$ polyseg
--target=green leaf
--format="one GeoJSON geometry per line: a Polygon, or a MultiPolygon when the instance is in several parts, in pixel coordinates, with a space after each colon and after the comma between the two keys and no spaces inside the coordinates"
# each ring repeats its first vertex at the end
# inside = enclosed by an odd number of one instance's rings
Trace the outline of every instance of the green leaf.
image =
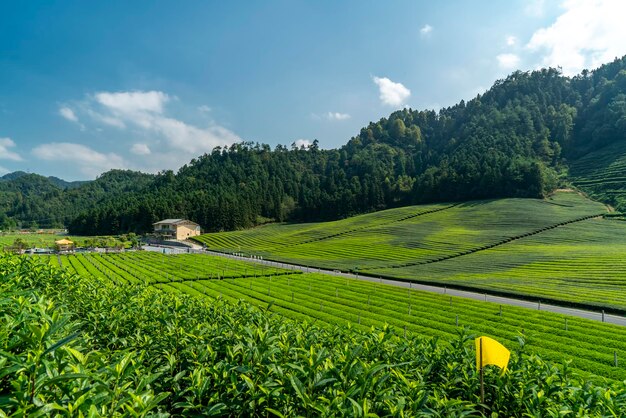
{"type": "Polygon", "coordinates": [[[325,378],[327,379],[323,379],[315,383],[314,387],[322,387],[329,383],[337,381],[337,379],[335,378],[325,378]]]}
{"type": "Polygon", "coordinates": [[[285,418],[285,415],[278,411],[274,409],[270,408],[265,408],[266,411],[269,412],[278,417],[285,418]]]}
{"type": "Polygon", "coordinates": [[[80,334],[81,333],[77,332],[73,334],[58,341],[54,344],[49,347],[44,351],[43,355],[45,355],[53,351],[71,341],[77,338],[80,334]]]}
{"type": "Polygon", "coordinates": [[[79,373],[67,373],[69,374],[64,374],[56,376],[50,379],[42,381],[39,386],[41,387],[46,386],[50,386],[57,383],[61,381],[68,380],[85,379],[89,378],[89,374],[79,373]]]}
{"type": "Polygon", "coordinates": [[[303,387],[302,382],[295,376],[290,376],[290,381],[296,393],[300,399],[304,400],[303,387]]]}

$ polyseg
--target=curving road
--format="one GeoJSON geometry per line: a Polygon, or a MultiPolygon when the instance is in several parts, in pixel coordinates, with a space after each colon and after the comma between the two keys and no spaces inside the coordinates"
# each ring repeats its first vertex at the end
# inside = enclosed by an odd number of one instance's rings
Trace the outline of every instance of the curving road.
{"type": "Polygon", "coordinates": [[[598,312],[534,302],[508,297],[503,297],[490,295],[483,293],[450,289],[435,286],[419,284],[398,280],[380,279],[336,271],[310,267],[306,267],[292,264],[216,252],[204,249],[203,253],[261,264],[285,269],[298,270],[306,273],[310,272],[320,273],[340,277],[349,278],[407,288],[440,294],[444,294],[500,304],[545,311],[568,315],[622,326],[626,326],[626,317],[598,312]]]}

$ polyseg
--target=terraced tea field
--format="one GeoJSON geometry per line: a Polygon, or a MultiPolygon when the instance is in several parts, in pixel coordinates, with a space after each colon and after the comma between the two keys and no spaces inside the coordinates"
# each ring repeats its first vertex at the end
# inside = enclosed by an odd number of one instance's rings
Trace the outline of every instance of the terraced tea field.
{"type": "Polygon", "coordinates": [[[552,226],[590,216],[606,213],[604,206],[573,193],[560,192],[549,200],[525,199],[507,199],[471,202],[454,205],[431,205],[407,207],[383,211],[334,222],[305,224],[270,225],[249,230],[202,235],[196,240],[205,244],[209,249],[228,252],[240,251],[300,264],[310,264],[327,268],[351,269],[357,266],[361,269],[386,267],[399,264],[433,261],[478,250],[552,226]]]}
{"type": "Polygon", "coordinates": [[[590,153],[570,164],[570,175],[575,185],[583,190],[591,196],[598,199],[609,202],[623,210],[626,208],[626,141],[617,142],[590,153]]]}
{"type": "MultiPolygon", "coordinates": [[[[0,253],[0,304],[3,308],[2,359],[7,372],[1,374],[5,394],[0,401],[0,409],[10,416],[47,416],[52,409],[68,416],[162,416],[165,410],[173,416],[310,416],[381,416],[482,416],[480,408],[490,410],[488,416],[566,416],[577,410],[581,416],[619,416],[625,407],[624,367],[611,362],[612,353],[623,362],[625,330],[593,322],[572,320],[567,324],[561,316],[516,309],[497,311],[497,305],[452,299],[354,281],[347,282],[310,275],[214,280],[186,289],[184,282],[146,286],[119,285],[98,279],[60,273],[29,258],[0,253]],[[480,389],[473,340],[477,332],[495,336],[513,351],[508,373],[502,375],[492,367],[485,370],[485,407],[478,406],[480,389]],[[242,301],[232,304],[218,299],[248,298],[263,308],[257,309],[242,301]],[[540,353],[560,363],[573,356],[573,363],[563,368],[535,354],[540,353]],[[312,321],[292,321],[282,315],[320,319],[312,321]],[[515,333],[524,333],[527,344],[522,350],[515,333]],[[608,376],[609,380],[588,375],[589,371],[608,376]],[[169,288],[172,292],[156,291],[154,287],[169,288]],[[196,293],[197,297],[176,292],[196,293]],[[343,325],[352,320],[353,328],[343,325]]],[[[159,265],[177,259],[162,255],[159,265]]]]}
{"type": "MultiPolygon", "coordinates": [[[[262,268],[256,264],[205,255],[165,255],[157,253],[128,253],[97,255],[75,255],[59,257],[64,268],[82,275],[103,278],[121,285],[128,283],[147,283],[169,292],[181,292],[208,298],[221,298],[232,301],[243,300],[290,318],[311,320],[328,325],[347,325],[364,329],[389,325],[404,332],[453,340],[461,328],[469,327],[472,332],[490,335],[504,342],[508,347],[517,347],[517,336],[524,336],[528,350],[560,363],[567,359],[573,359],[571,367],[584,374],[595,374],[616,380],[626,380],[626,368],[614,366],[614,356],[626,360],[626,328],[572,317],[562,315],[483,302],[385,285],[312,273],[296,274],[279,269],[262,268]]],[[[49,263],[58,264],[59,258],[53,256],[46,259],[49,263]]]]}
{"type": "Polygon", "coordinates": [[[368,327],[382,327],[386,324],[415,333],[451,340],[458,333],[457,320],[460,327],[469,326],[472,332],[491,335],[503,341],[510,347],[517,346],[517,336],[525,336],[529,349],[547,358],[560,362],[566,359],[573,359],[572,367],[584,373],[592,373],[618,380],[626,379],[626,369],[614,366],[614,356],[626,356],[626,328],[570,317],[565,331],[565,316],[551,313],[511,307],[504,307],[500,316],[500,305],[399,288],[391,286],[310,273],[291,276],[266,277],[262,279],[232,279],[220,281],[199,281],[184,283],[158,284],[163,289],[217,298],[222,297],[232,300],[242,299],[263,307],[271,305],[270,309],[290,318],[314,319],[332,324],[368,327]]]}
{"type": "Polygon", "coordinates": [[[519,295],[530,295],[540,298],[589,304],[602,308],[626,308],[626,222],[612,219],[590,219],[585,221],[570,224],[486,250],[435,263],[395,268],[371,269],[366,272],[409,279],[413,278],[447,284],[455,284],[519,295]]]}
{"type": "Polygon", "coordinates": [[[472,202],[455,205],[428,205],[389,210],[335,222],[297,225],[274,225],[243,231],[202,235],[197,239],[211,249],[226,252],[238,251],[261,255],[269,259],[331,269],[354,270],[371,275],[430,282],[445,285],[458,285],[484,290],[565,302],[576,302],[608,308],[626,309],[626,266],[622,254],[626,253],[626,222],[615,219],[602,219],[597,216],[608,212],[602,204],[587,199],[576,193],[562,191],[545,200],[529,199],[508,199],[472,202]]]}
{"type": "Polygon", "coordinates": [[[218,234],[210,234],[202,236],[196,239],[212,249],[228,251],[235,251],[239,248],[245,249],[261,254],[270,254],[286,247],[305,246],[315,246],[316,242],[342,238],[361,231],[369,230],[373,225],[381,227],[431,214],[451,208],[455,205],[445,204],[436,204],[419,206],[406,207],[357,216],[342,220],[322,223],[294,224],[271,224],[251,230],[226,232],[218,234]]]}
{"type": "Polygon", "coordinates": [[[279,269],[256,264],[205,255],[189,254],[167,255],[151,252],[126,252],[128,253],[108,254],[89,253],[83,254],[55,256],[44,256],[52,265],[61,267],[85,277],[94,277],[107,278],[119,284],[147,284],[192,281],[203,279],[215,279],[272,276],[283,274],[294,274],[289,270],[279,269]]]}
{"type": "MultiPolygon", "coordinates": [[[[205,235],[199,238],[212,249],[261,255],[267,258],[312,265],[449,284],[468,285],[482,289],[590,303],[600,306],[625,307],[626,265],[622,260],[626,244],[623,239],[626,223],[616,219],[601,219],[607,208],[575,193],[561,192],[547,200],[509,199],[465,203],[428,205],[389,210],[335,222],[298,225],[272,225],[248,231],[205,235]]],[[[104,278],[121,285],[132,283],[146,284],[171,292],[180,292],[213,299],[241,300],[290,318],[311,320],[331,326],[348,324],[356,328],[382,327],[388,324],[405,332],[452,340],[460,329],[467,326],[474,332],[492,336],[515,348],[518,335],[527,339],[527,349],[559,363],[571,358],[573,369],[585,375],[594,374],[614,380],[626,380],[626,328],[540,311],[535,311],[373,283],[311,273],[295,274],[291,271],[230,259],[200,254],[168,255],[143,251],[118,254],[88,254],[47,257],[48,262],[86,276],[104,278]]]]}

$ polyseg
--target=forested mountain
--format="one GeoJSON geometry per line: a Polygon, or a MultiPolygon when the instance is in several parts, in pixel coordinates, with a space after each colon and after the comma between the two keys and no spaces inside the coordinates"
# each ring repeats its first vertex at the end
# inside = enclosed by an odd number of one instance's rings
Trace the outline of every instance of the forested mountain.
{"type": "Polygon", "coordinates": [[[20,224],[25,228],[48,227],[62,227],[72,220],[84,209],[95,207],[111,200],[122,199],[125,193],[133,193],[142,190],[152,182],[154,176],[136,172],[120,170],[111,170],[94,181],[88,182],[69,182],[53,177],[45,177],[35,174],[29,174],[22,172],[10,173],[0,178],[0,230],[5,230],[20,224]]]}
{"type": "MultiPolygon", "coordinates": [[[[106,173],[95,181],[70,190],[50,189],[51,185],[37,184],[38,195],[19,188],[20,200],[5,191],[0,182],[0,213],[3,207],[10,218],[27,221],[56,216],[55,221],[69,220],[70,232],[77,234],[104,234],[133,231],[145,233],[158,218],[181,217],[193,219],[209,231],[245,228],[266,221],[305,221],[334,219],[385,208],[417,203],[503,197],[540,197],[569,181],[568,172],[571,163],[626,139],[626,61],[624,57],[593,71],[586,71],[573,78],[564,77],[557,69],[513,73],[505,79],[497,81],[489,91],[473,99],[438,111],[404,109],[371,123],[339,149],[321,150],[316,142],[307,148],[278,146],[273,150],[267,145],[244,142],[200,156],[176,172],[166,171],[154,176],[118,171],[106,173]],[[48,200],[42,213],[34,209],[42,199],[48,200]]],[[[626,184],[620,184],[618,192],[602,196],[619,208],[624,208],[621,192],[626,184]]]]}
{"type": "MultiPolygon", "coordinates": [[[[75,188],[89,182],[87,181],[73,181],[69,182],[54,176],[45,177],[34,174],[33,173],[34,179],[40,178],[45,178],[55,185],[59,188],[64,189],[75,188]]],[[[32,175],[23,171],[16,171],[14,172],[8,173],[0,177],[0,183],[13,181],[25,176],[30,176],[32,175]]]]}

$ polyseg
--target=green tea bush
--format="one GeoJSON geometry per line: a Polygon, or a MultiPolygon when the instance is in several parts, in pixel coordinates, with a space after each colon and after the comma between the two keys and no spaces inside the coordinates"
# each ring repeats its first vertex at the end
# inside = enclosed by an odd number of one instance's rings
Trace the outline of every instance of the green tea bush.
{"type": "Polygon", "coordinates": [[[405,337],[389,325],[364,332],[348,327],[322,327],[307,322],[286,320],[270,310],[259,310],[244,302],[233,303],[165,292],[151,287],[129,286],[121,287],[92,278],[82,278],[24,257],[0,255],[0,408],[2,417],[71,416],[404,416],[618,416],[626,407],[626,392],[624,384],[598,386],[572,374],[566,366],[558,367],[526,353],[521,338],[508,370],[502,377],[498,370],[487,369],[485,405],[479,403],[479,384],[471,338],[464,330],[450,343],[414,336],[405,337]]]}

